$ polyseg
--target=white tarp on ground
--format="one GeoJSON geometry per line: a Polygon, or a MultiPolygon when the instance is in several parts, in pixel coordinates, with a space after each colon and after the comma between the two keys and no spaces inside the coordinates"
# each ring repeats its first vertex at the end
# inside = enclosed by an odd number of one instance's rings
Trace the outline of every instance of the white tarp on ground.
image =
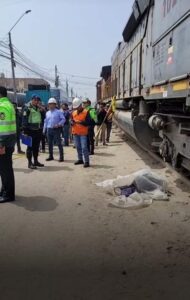
{"type": "Polygon", "coordinates": [[[129,187],[135,185],[136,191],[127,197],[123,195],[118,196],[111,200],[110,205],[115,207],[124,208],[140,208],[148,206],[152,204],[153,200],[168,200],[167,189],[167,183],[165,179],[148,169],[144,169],[137,172],[124,176],[118,176],[114,179],[104,181],[96,184],[98,186],[103,188],[108,194],[115,195],[116,188],[121,187],[129,187]]]}

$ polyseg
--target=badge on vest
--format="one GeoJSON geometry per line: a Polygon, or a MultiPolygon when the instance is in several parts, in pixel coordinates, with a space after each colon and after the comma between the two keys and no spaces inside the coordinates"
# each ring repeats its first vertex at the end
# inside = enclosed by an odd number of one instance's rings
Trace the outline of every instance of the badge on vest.
{"type": "Polygon", "coordinates": [[[5,113],[0,113],[0,120],[5,120],[5,113]]]}

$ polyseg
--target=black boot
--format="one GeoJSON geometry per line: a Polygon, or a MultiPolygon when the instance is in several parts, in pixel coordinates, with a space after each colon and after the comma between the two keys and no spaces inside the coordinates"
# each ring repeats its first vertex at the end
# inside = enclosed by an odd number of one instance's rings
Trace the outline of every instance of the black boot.
{"type": "Polygon", "coordinates": [[[75,162],[74,165],[79,165],[83,164],[83,161],[81,160],[79,160],[75,162]]]}
{"type": "Polygon", "coordinates": [[[64,158],[63,157],[59,157],[61,158],[57,161],[61,162],[64,162],[64,158]]]}
{"type": "Polygon", "coordinates": [[[28,168],[31,169],[35,170],[36,169],[38,168],[31,162],[28,163],[28,168]]]}
{"type": "Polygon", "coordinates": [[[55,159],[51,156],[50,156],[45,160],[47,161],[51,161],[55,159]]]}
{"type": "Polygon", "coordinates": [[[89,162],[85,162],[84,164],[84,168],[86,168],[90,167],[90,166],[89,162]]]}
{"type": "Polygon", "coordinates": [[[37,159],[34,163],[34,166],[37,167],[44,167],[44,164],[41,164],[37,159]]]}

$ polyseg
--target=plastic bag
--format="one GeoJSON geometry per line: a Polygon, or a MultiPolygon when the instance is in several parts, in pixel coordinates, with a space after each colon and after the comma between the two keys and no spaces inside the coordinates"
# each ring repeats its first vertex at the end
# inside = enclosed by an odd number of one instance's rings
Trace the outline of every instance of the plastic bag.
{"type": "Polygon", "coordinates": [[[152,199],[148,197],[147,199],[147,195],[143,194],[141,194],[136,192],[134,193],[128,197],[126,197],[123,195],[116,197],[110,202],[109,206],[114,207],[129,209],[137,209],[146,207],[152,204],[152,199]]]}
{"type": "Polygon", "coordinates": [[[123,208],[132,208],[130,207],[137,208],[144,207],[148,205],[152,204],[152,200],[161,200],[163,201],[168,200],[167,189],[167,183],[165,179],[148,169],[145,169],[138,171],[129,175],[123,176],[119,176],[115,179],[107,180],[101,183],[97,183],[97,186],[103,187],[108,194],[114,195],[116,191],[120,191],[124,187],[127,189],[134,185],[137,191],[132,193],[126,193],[126,195],[121,195],[113,199],[110,203],[111,207],[112,206],[123,208]]]}

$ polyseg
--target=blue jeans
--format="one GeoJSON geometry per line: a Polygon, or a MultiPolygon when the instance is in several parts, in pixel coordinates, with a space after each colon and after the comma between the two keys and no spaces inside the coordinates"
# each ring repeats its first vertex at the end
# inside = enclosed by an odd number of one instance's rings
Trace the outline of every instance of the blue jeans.
{"type": "Polygon", "coordinates": [[[58,146],[60,155],[60,159],[63,159],[63,147],[61,139],[61,128],[48,128],[47,133],[48,142],[49,148],[49,156],[52,157],[53,157],[53,148],[55,142],[57,146],[58,146]]]}
{"type": "Polygon", "coordinates": [[[84,163],[89,163],[89,153],[87,143],[88,136],[84,136],[74,135],[74,142],[77,150],[78,156],[78,160],[82,161],[83,159],[84,163]]]}

